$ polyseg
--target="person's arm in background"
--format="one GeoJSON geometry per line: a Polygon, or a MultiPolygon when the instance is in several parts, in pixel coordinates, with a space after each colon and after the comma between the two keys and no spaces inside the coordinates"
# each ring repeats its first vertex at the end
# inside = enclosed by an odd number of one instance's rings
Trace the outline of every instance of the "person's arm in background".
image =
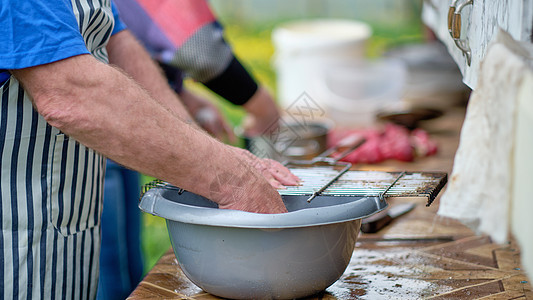
{"type": "Polygon", "coordinates": [[[128,30],[124,30],[114,35],[108,43],[107,47],[109,63],[118,67],[131,77],[151,95],[155,99],[175,113],[187,122],[192,122],[193,119],[174,91],[170,89],[166,80],[160,68],[155,64],[150,56],[128,30]]]}
{"type": "Polygon", "coordinates": [[[181,70],[195,80],[202,83],[211,90],[232,103],[243,107],[248,114],[247,118],[244,123],[247,135],[257,135],[276,128],[279,117],[279,111],[273,98],[266,88],[260,87],[235,56],[231,48],[225,41],[223,37],[223,29],[218,23],[207,2],[200,0],[180,0],[149,3],[145,1],[133,0],[115,0],[123,20],[137,37],[151,53],[154,58],[161,62],[167,74],[172,76],[176,73],[172,68],[181,70]]]}
{"type": "MultiPolygon", "coordinates": [[[[194,120],[198,125],[206,130],[215,137],[220,138],[227,134],[232,141],[234,136],[232,131],[222,117],[214,105],[204,99],[199,98],[181,87],[181,83],[174,87],[177,91],[169,89],[167,79],[159,65],[155,64],[149,54],[129,31],[111,40],[108,46],[109,63],[115,65],[122,69],[143,87],[148,90],[155,99],[160,99],[164,105],[174,111],[183,118],[191,122],[194,120]],[[205,108],[210,108],[209,112],[216,114],[213,118],[208,119],[207,116],[202,119],[202,115],[206,112],[205,108]]],[[[171,75],[180,77],[179,73],[171,75]]]]}
{"type": "Polygon", "coordinates": [[[271,132],[277,129],[279,125],[278,123],[280,116],[279,110],[270,92],[264,87],[260,86],[250,99],[243,105],[244,108],[249,114],[244,121],[242,126],[245,131],[245,134],[251,137],[271,132]]]}
{"type": "Polygon", "coordinates": [[[242,106],[248,114],[243,123],[243,128],[247,136],[256,136],[276,129],[280,115],[279,110],[270,92],[264,87],[259,85],[237,58],[230,47],[223,38],[223,28],[217,22],[212,22],[201,27],[187,40],[175,54],[169,64],[181,69],[192,78],[200,82],[217,94],[234,104],[242,106]]]}
{"type": "Polygon", "coordinates": [[[232,127],[231,127],[217,107],[207,99],[184,88],[182,88],[178,94],[182,102],[198,124],[200,126],[213,136],[222,141],[227,141],[231,143],[236,142],[236,137],[232,127]]]}

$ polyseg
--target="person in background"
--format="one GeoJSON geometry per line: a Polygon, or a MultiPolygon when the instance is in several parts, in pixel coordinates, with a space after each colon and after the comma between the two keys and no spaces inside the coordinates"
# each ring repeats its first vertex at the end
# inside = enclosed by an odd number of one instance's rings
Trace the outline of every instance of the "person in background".
{"type": "MultiPolygon", "coordinates": [[[[184,88],[183,79],[186,75],[203,84],[208,88],[233,104],[242,106],[248,114],[243,123],[246,135],[254,136],[276,128],[279,112],[274,100],[266,88],[260,87],[248,71],[243,67],[223,37],[223,28],[217,21],[207,2],[202,0],[172,0],[168,1],[114,0],[122,19],[129,29],[161,66],[171,86],[176,92],[191,115],[210,134],[220,139],[235,140],[233,130],[212,103],[184,88]]],[[[104,189],[104,204],[102,216],[102,248],[100,258],[100,276],[97,300],[125,299],[141,280],[144,268],[140,237],[141,225],[141,212],[135,208],[140,194],[140,185],[139,174],[108,160],[104,189]]]]}
{"type": "Polygon", "coordinates": [[[98,279],[101,223],[100,215],[106,156],[124,166],[166,181],[217,202],[221,209],[235,209],[259,213],[282,213],[287,211],[272,183],[297,184],[297,179],[284,167],[272,161],[259,159],[244,150],[226,145],[208,135],[196,125],[148,54],[120,21],[117,11],[109,1],[32,1],[31,5],[23,1],[0,0],[0,142],[0,223],[2,227],[0,231],[0,299],[76,299],[95,298],[98,279]],[[243,189],[243,193],[234,193],[235,186],[243,189]]]}
{"type": "Polygon", "coordinates": [[[232,134],[231,129],[221,120],[219,114],[211,113],[211,117],[202,109],[208,106],[207,101],[185,90],[182,84],[183,77],[187,76],[203,84],[208,88],[233,104],[240,105],[248,113],[243,125],[246,135],[255,136],[276,128],[277,122],[280,116],[278,108],[272,96],[265,87],[259,85],[235,56],[232,50],[223,38],[223,28],[205,0],[162,0],[158,1],[142,0],[114,0],[122,19],[134,35],[145,47],[154,59],[160,63],[171,85],[180,95],[182,100],[193,116],[197,118],[201,123],[218,118],[219,120],[205,126],[207,130],[215,136],[221,137],[225,134],[232,134]]]}

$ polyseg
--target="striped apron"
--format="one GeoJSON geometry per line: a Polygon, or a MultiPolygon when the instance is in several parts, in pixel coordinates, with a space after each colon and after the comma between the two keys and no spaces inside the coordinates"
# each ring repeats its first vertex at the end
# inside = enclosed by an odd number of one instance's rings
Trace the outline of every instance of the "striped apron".
{"type": "MultiPolygon", "coordinates": [[[[95,299],[98,279],[100,236],[100,220],[105,160],[101,155],[79,143],[48,124],[33,108],[30,98],[15,78],[11,78],[0,87],[1,106],[0,123],[0,223],[2,227],[0,234],[0,299],[95,299]]],[[[108,62],[105,48],[114,24],[109,0],[72,0],[72,7],[88,49],[99,61],[108,62]]]]}

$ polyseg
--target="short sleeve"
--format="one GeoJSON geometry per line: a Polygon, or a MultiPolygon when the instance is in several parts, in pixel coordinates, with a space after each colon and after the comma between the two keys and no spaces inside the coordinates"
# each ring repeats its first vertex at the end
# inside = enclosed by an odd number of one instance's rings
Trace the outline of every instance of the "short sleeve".
{"type": "Polygon", "coordinates": [[[112,35],[117,33],[127,28],[127,27],[123,21],[121,20],[118,9],[117,8],[114,3],[113,1],[112,3],[112,10],[114,18],[115,23],[114,28],[112,32],[112,35]]]}
{"type": "Polygon", "coordinates": [[[0,36],[2,40],[0,44],[0,69],[19,69],[49,63],[77,55],[89,53],[79,30],[77,22],[73,13],[70,0],[38,1],[24,1],[0,0],[0,36]]]}

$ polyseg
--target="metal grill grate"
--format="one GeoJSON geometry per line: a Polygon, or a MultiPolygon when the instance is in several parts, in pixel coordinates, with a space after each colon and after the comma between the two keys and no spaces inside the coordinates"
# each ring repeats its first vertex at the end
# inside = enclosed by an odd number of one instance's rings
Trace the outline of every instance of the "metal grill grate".
{"type": "MultiPolygon", "coordinates": [[[[393,172],[371,171],[347,171],[322,192],[319,194],[326,196],[380,196],[383,192],[385,197],[427,197],[429,205],[444,186],[447,180],[447,173],[419,172],[393,172]],[[397,178],[398,182],[394,182],[397,178]]],[[[293,173],[302,179],[302,185],[298,186],[289,186],[284,189],[278,190],[281,195],[311,195],[319,190],[333,178],[338,175],[339,171],[333,167],[329,166],[320,166],[316,167],[310,167],[290,168],[293,173]]]]}
{"type": "MultiPolygon", "coordinates": [[[[290,195],[321,196],[336,196],[353,197],[376,196],[388,198],[391,197],[426,197],[429,206],[447,182],[447,174],[439,172],[393,172],[371,171],[348,171],[343,174],[321,192],[318,192],[322,189],[333,179],[339,175],[339,168],[335,166],[318,166],[314,167],[306,167],[290,168],[290,170],[302,180],[302,185],[298,186],[288,186],[277,191],[282,195],[290,195]]],[[[155,187],[160,187],[168,189],[175,189],[181,194],[184,190],[159,180],[155,180],[143,186],[141,197],[149,189],[155,187]]]]}

